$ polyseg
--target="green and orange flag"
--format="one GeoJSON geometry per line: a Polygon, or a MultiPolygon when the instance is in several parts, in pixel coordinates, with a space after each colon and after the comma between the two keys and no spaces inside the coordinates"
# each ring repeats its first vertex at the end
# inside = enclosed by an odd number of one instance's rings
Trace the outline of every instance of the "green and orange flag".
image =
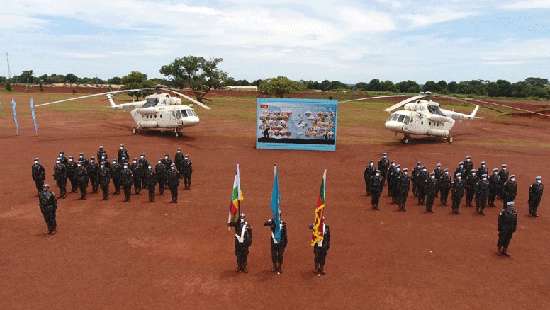
{"type": "Polygon", "coordinates": [[[318,198],[317,205],[314,212],[314,219],[313,230],[312,235],[311,246],[313,246],[317,243],[322,242],[324,233],[324,220],[323,216],[324,214],[324,210],[326,206],[326,176],[327,170],[325,169],[322,179],[319,196],[318,198]]]}
{"type": "Polygon", "coordinates": [[[240,184],[240,175],[239,164],[237,164],[236,172],[233,186],[232,190],[230,206],[229,205],[228,223],[233,223],[237,222],[240,215],[240,204],[244,199],[240,184]]]}

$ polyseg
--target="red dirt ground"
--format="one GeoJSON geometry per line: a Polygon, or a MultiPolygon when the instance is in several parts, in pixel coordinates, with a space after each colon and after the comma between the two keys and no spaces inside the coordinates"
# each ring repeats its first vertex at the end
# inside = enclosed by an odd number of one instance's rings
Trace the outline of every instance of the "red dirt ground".
{"type": "Polygon", "coordinates": [[[17,138],[5,113],[0,124],[0,161],[3,165],[0,183],[0,309],[261,309],[271,307],[282,309],[541,309],[550,309],[550,247],[550,215],[544,198],[540,219],[526,217],[527,188],[537,174],[550,179],[548,164],[550,133],[548,121],[535,119],[509,119],[505,122],[474,121],[457,124],[454,144],[440,144],[425,140],[406,146],[399,144],[392,134],[374,126],[354,127],[340,124],[337,152],[261,151],[254,148],[254,123],[223,118],[214,111],[201,114],[202,125],[189,129],[183,139],[157,135],[134,136],[129,133],[132,123],[128,114],[120,113],[105,120],[88,112],[68,113],[40,110],[39,115],[42,128],[39,137],[33,137],[30,122],[22,117],[23,134],[17,138]],[[419,159],[432,167],[437,160],[452,168],[467,154],[473,155],[476,166],[485,159],[491,168],[506,161],[519,180],[519,225],[510,248],[512,259],[495,256],[497,209],[489,209],[485,217],[475,215],[474,210],[462,208],[460,216],[450,216],[449,208],[435,207],[435,214],[428,215],[410,198],[407,213],[399,213],[383,199],[381,212],[371,211],[369,201],[363,192],[362,172],[369,159],[378,159],[382,151],[389,151],[390,157],[410,167],[419,159]],[[132,156],[142,151],[155,160],[165,151],[173,153],[178,145],[191,154],[194,164],[192,191],[180,191],[180,202],[174,207],[166,195],[153,204],[147,203],[145,195],[134,196],[131,203],[122,203],[119,195],[106,202],[92,194],[86,202],[78,201],[75,193],[58,203],[58,235],[47,238],[30,174],[32,158],[38,155],[46,165],[50,184],[52,163],[59,150],[76,155],[80,150],[92,155],[102,143],[113,156],[119,143],[126,143],[132,156]],[[235,162],[240,162],[245,199],[243,206],[254,228],[254,241],[249,258],[249,274],[235,274],[234,269],[233,240],[225,225],[235,162]],[[268,207],[272,178],[272,164],[279,163],[283,213],[289,228],[289,244],[285,257],[284,274],[275,277],[270,271],[269,233],[260,223],[271,214],[268,207]],[[323,168],[328,168],[327,217],[332,229],[332,246],[327,259],[327,275],[319,279],[312,273],[313,257],[307,226],[312,220],[323,168]],[[386,143],[370,143],[371,139],[386,143]]]}

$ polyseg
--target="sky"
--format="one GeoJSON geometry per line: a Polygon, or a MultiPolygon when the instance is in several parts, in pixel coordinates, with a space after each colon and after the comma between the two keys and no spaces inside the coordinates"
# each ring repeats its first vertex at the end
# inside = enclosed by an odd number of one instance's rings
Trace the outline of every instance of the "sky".
{"type": "Polygon", "coordinates": [[[318,0],[314,1],[266,0],[207,0],[203,1],[165,0],[0,0],[0,36],[1,48],[0,75],[7,75],[5,52],[9,53],[12,75],[31,69],[38,75],[46,73],[72,73],[82,76],[106,78],[125,75],[134,69],[146,73],[150,78],[161,77],[158,71],[162,65],[170,63],[174,58],[189,55],[224,58],[221,68],[235,78],[252,80],[284,75],[297,80],[338,80],[349,83],[378,79],[398,81],[411,79],[421,83],[427,80],[507,79],[514,82],[532,76],[550,78],[550,0],[449,0],[445,1],[423,0],[318,0]]]}

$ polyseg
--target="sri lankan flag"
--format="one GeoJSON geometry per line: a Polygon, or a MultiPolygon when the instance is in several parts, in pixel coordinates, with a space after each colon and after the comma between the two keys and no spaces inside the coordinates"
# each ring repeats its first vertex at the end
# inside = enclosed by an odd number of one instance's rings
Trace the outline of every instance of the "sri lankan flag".
{"type": "Polygon", "coordinates": [[[327,171],[325,170],[323,174],[322,180],[320,188],[320,193],[318,198],[317,205],[314,212],[314,219],[313,230],[312,235],[311,246],[313,246],[317,243],[323,240],[323,236],[324,232],[323,230],[324,224],[323,216],[324,212],[324,208],[326,207],[326,175],[327,171]]]}
{"type": "Polygon", "coordinates": [[[233,223],[237,222],[240,215],[240,204],[244,199],[240,184],[240,175],[239,164],[237,164],[236,172],[231,196],[231,201],[229,206],[228,223],[233,223]]]}

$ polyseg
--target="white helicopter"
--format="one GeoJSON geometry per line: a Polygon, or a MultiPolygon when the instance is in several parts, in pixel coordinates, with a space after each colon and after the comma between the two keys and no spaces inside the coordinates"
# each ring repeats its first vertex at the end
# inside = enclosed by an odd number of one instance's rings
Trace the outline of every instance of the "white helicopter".
{"type": "MultiPolygon", "coordinates": [[[[416,96],[408,98],[384,110],[391,113],[385,124],[385,128],[389,129],[397,134],[402,133],[403,137],[401,141],[405,144],[409,144],[411,136],[429,136],[442,138],[449,143],[453,143],[453,138],[451,134],[451,130],[455,124],[455,120],[470,120],[475,118],[479,108],[477,104],[471,114],[464,114],[440,108],[440,104],[432,100],[430,92],[426,92],[416,96]]],[[[380,97],[371,97],[370,99],[386,98],[391,96],[382,96],[380,97]]],[[[369,98],[362,98],[356,100],[364,100],[369,98]]]]}
{"type": "Polygon", "coordinates": [[[198,101],[184,94],[169,88],[161,87],[157,87],[154,94],[145,97],[145,100],[120,104],[116,104],[113,99],[113,95],[120,93],[141,91],[149,89],[137,89],[114,91],[70,98],[36,105],[37,106],[45,106],[62,102],[80,100],[105,95],[112,109],[118,109],[129,110],[135,124],[132,130],[134,134],[145,131],[173,132],[177,138],[182,134],[183,128],[198,125],[200,121],[192,106],[183,104],[181,98],[183,98],[205,109],[211,108],[198,101]],[[169,95],[171,92],[178,96],[169,95]]]}

